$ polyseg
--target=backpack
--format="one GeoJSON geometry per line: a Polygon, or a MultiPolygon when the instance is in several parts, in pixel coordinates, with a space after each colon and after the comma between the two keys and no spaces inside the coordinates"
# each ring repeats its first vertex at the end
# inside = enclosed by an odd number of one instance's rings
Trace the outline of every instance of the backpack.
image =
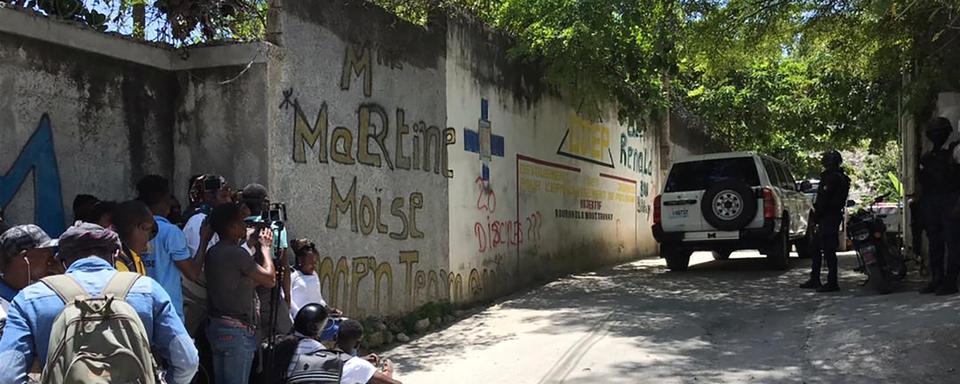
{"type": "Polygon", "coordinates": [[[139,277],[135,272],[117,272],[105,286],[100,296],[90,296],[82,286],[68,274],[45,277],[41,281],[53,290],[65,302],[65,307],[55,319],[51,331],[46,365],[42,371],[41,384],[91,383],[129,383],[156,384],[160,382],[145,328],[136,310],[124,299],[139,277]]]}
{"type": "Polygon", "coordinates": [[[286,380],[286,384],[339,384],[345,363],[354,356],[338,350],[322,349],[306,354],[294,356],[293,361],[296,364],[293,372],[288,375],[286,380]]]}

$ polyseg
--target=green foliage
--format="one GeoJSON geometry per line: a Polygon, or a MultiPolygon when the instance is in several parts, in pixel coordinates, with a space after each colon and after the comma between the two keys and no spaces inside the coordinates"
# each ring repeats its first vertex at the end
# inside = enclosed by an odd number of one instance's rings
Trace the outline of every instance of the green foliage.
{"type": "Polygon", "coordinates": [[[554,89],[573,101],[579,112],[585,116],[598,117],[602,108],[612,100],[618,102],[621,120],[633,124],[640,124],[651,112],[668,105],[663,79],[675,59],[674,46],[679,25],[683,16],[677,1],[661,0],[450,0],[440,2],[391,0],[373,0],[379,5],[413,22],[423,22],[429,13],[439,9],[449,12],[465,12],[514,38],[515,44],[509,49],[510,56],[516,60],[542,65],[546,71],[546,78],[554,89]]]}
{"type": "Polygon", "coordinates": [[[144,36],[147,28],[153,28],[155,40],[183,44],[201,43],[213,41],[244,41],[261,39],[265,33],[266,15],[268,0],[0,0],[0,3],[7,3],[17,7],[35,10],[51,17],[79,22],[101,31],[132,25],[130,32],[135,36],[144,36]],[[136,21],[138,8],[144,10],[136,21]],[[147,14],[153,17],[147,20],[147,14]]]}
{"type": "Polygon", "coordinates": [[[960,66],[945,64],[960,61],[960,2],[951,0],[563,0],[371,0],[409,20],[423,23],[429,13],[439,9],[467,12],[516,39],[511,52],[518,59],[542,63],[548,69],[548,80],[587,115],[607,101],[615,100],[621,108],[621,116],[631,122],[669,105],[692,111],[713,137],[735,149],[757,150],[775,155],[800,168],[811,169],[811,153],[829,149],[855,149],[875,142],[873,151],[896,137],[900,96],[906,101],[905,110],[921,117],[930,111],[930,101],[937,84],[960,85],[960,66]]]}
{"type": "Polygon", "coordinates": [[[884,144],[883,148],[864,157],[862,163],[856,164],[851,173],[851,177],[854,187],[864,193],[864,197],[870,201],[879,196],[888,195],[887,201],[893,201],[903,197],[903,187],[898,175],[900,174],[902,150],[896,142],[892,141],[884,144]]]}
{"type": "Polygon", "coordinates": [[[152,4],[165,16],[174,38],[180,41],[186,41],[192,37],[195,32],[199,32],[204,40],[251,40],[260,38],[264,35],[267,4],[267,0],[157,0],[152,4]]]}
{"type": "Polygon", "coordinates": [[[422,319],[430,319],[441,318],[453,314],[453,307],[451,303],[447,302],[428,302],[416,310],[404,316],[401,320],[405,332],[411,335],[415,333],[415,324],[422,319]]]}

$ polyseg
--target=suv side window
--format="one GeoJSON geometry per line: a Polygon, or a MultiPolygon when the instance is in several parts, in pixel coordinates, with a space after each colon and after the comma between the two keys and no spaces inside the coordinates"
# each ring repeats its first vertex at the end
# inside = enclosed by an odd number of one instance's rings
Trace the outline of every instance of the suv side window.
{"type": "Polygon", "coordinates": [[[778,184],[780,188],[790,191],[796,189],[793,187],[785,167],[782,163],[776,162],[776,167],[778,174],[778,176],[780,183],[778,184]]]}
{"type": "Polygon", "coordinates": [[[788,166],[784,164],[783,166],[784,178],[784,188],[791,190],[796,190],[796,182],[788,166]]]}
{"type": "Polygon", "coordinates": [[[762,162],[770,181],[771,186],[777,187],[782,184],[780,174],[777,170],[776,164],[768,158],[764,157],[761,157],[762,162]]]}

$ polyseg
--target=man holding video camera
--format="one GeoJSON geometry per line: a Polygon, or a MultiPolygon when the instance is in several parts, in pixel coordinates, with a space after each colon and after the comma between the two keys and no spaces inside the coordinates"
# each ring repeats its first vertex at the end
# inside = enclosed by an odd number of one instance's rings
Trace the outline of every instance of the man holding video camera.
{"type": "Polygon", "coordinates": [[[278,288],[282,290],[282,299],[277,299],[274,304],[275,290],[267,287],[258,287],[257,292],[260,302],[260,319],[258,339],[262,341],[271,335],[284,335],[291,329],[292,323],[288,315],[290,302],[290,265],[287,254],[288,246],[287,231],[285,225],[286,214],[284,203],[271,203],[266,189],[262,184],[253,183],[245,186],[240,195],[241,202],[250,210],[250,215],[245,220],[248,227],[248,236],[256,236],[260,229],[269,228],[273,233],[274,240],[270,255],[263,254],[260,250],[246,244],[242,246],[254,257],[258,264],[263,265],[265,258],[272,258],[278,274],[278,288]]]}

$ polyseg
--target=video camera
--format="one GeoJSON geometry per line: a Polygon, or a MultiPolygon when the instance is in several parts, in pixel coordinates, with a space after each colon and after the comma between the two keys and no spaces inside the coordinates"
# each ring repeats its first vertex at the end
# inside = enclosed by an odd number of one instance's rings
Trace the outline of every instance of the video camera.
{"type": "Polygon", "coordinates": [[[271,228],[275,227],[280,230],[283,230],[287,217],[286,204],[281,202],[277,203],[271,203],[265,201],[259,216],[254,216],[247,218],[246,222],[248,227],[263,228],[271,228]]]}

